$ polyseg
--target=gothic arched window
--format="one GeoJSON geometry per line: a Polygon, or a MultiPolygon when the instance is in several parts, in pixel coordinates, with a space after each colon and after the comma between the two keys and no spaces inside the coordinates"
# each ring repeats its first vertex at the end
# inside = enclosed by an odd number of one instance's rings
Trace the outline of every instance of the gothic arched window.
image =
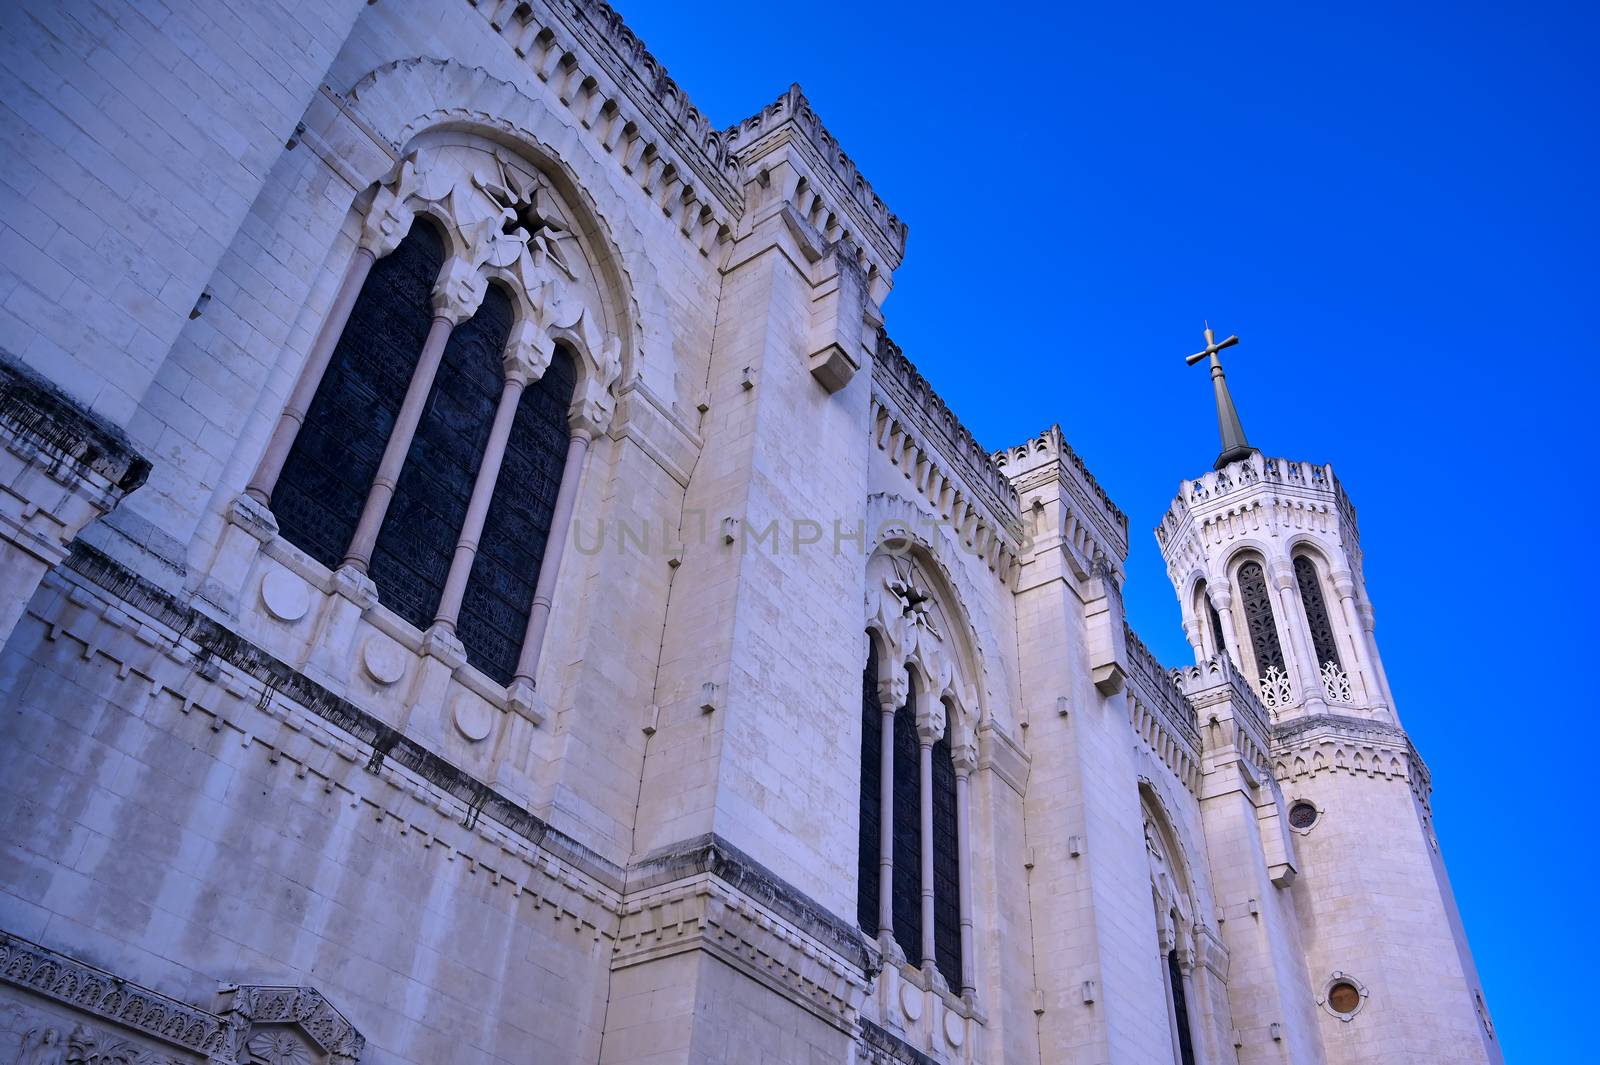
{"type": "Polygon", "coordinates": [[[432,319],[430,297],[445,258],[443,240],[431,222],[418,218],[396,250],[376,261],[363,285],[271,493],[270,506],[282,537],[328,568],[338,567],[350,543],[367,495],[411,379],[432,319]]]}
{"type": "Polygon", "coordinates": [[[1295,557],[1293,564],[1301,599],[1305,612],[1318,666],[1331,662],[1336,668],[1342,668],[1337,649],[1337,644],[1314,563],[1305,555],[1295,557]]]}
{"type": "Polygon", "coordinates": [[[932,748],[932,785],[935,960],[949,987],[959,991],[962,987],[962,953],[959,893],[959,847],[957,813],[956,776],[950,741],[950,727],[947,719],[945,732],[932,748]]]}
{"type": "Polygon", "coordinates": [[[1184,978],[1177,951],[1173,949],[1169,951],[1166,958],[1174,1019],[1178,1043],[1178,1065],[1195,1065],[1195,1059],[1184,978]]]}
{"type": "Polygon", "coordinates": [[[474,316],[451,332],[367,567],[383,603],[420,630],[429,627],[438,606],[490,430],[501,385],[501,359],[514,317],[510,299],[498,285],[490,284],[474,316]]]}
{"type": "Polygon", "coordinates": [[[893,721],[893,771],[892,922],[894,937],[908,959],[916,963],[922,958],[920,775],[920,747],[915,720],[918,685],[912,675],[906,704],[896,709],[893,721]]]}
{"type": "Polygon", "coordinates": [[[577,378],[573,357],[564,345],[557,345],[549,366],[540,379],[527,387],[520,400],[465,593],[457,630],[470,662],[499,683],[510,684],[517,666],[550,532],[558,493],[564,472],[570,432],[568,418],[577,378]]]}
{"type": "Polygon", "coordinates": [[[1239,567],[1237,576],[1243,613],[1255,658],[1258,675],[1264,676],[1269,668],[1285,671],[1285,662],[1278,636],[1270,596],[1263,569],[1259,562],[1252,560],[1246,562],[1239,567]]]}
{"type": "Polygon", "coordinates": [[[1210,598],[1207,582],[1203,579],[1197,583],[1195,593],[1195,604],[1198,612],[1202,612],[1209,622],[1212,647],[1215,654],[1225,654],[1227,650],[1221,617],[1210,598]]]}
{"type": "Polygon", "coordinates": [[[870,936],[877,937],[879,930],[881,821],[882,751],[882,712],[879,695],[877,650],[873,639],[869,636],[867,661],[863,676],[861,723],[862,732],[860,785],[857,919],[859,927],[870,936]]]}

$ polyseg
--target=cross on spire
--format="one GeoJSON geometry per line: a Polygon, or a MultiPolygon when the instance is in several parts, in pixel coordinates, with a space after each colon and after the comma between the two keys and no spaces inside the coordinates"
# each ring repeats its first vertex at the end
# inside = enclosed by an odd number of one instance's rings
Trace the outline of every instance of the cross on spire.
{"type": "Polygon", "coordinates": [[[1203,333],[1207,345],[1203,350],[1187,357],[1186,363],[1191,366],[1204,359],[1209,359],[1217,409],[1222,449],[1214,464],[1214,468],[1221,469],[1229,463],[1243,459],[1256,450],[1248,442],[1227,386],[1218,352],[1239,343],[1238,335],[1232,335],[1219,342],[1215,340],[1213,331],[1207,322],[1203,333]]]}

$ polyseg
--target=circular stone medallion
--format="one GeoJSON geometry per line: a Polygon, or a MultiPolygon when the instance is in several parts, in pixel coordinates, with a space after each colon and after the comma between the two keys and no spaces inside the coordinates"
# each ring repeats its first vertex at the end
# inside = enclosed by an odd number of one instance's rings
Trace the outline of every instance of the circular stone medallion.
{"type": "Polygon", "coordinates": [[[924,1003],[922,990],[909,982],[901,981],[900,994],[902,1008],[907,1018],[913,1021],[918,1021],[922,1017],[924,1003]]]}
{"type": "Polygon", "coordinates": [[[274,568],[267,571],[261,580],[260,594],[263,604],[272,616],[284,622],[294,622],[304,617],[310,607],[309,588],[301,578],[286,570],[274,568]]]}
{"type": "Polygon", "coordinates": [[[453,720],[456,728],[468,740],[476,742],[487,738],[491,731],[493,723],[493,709],[481,699],[471,695],[463,694],[455,700],[453,710],[453,720]]]}
{"type": "Polygon", "coordinates": [[[401,678],[405,671],[405,653],[397,643],[385,635],[375,633],[366,640],[363,646],[362,659],[366,671],[373,680],[384,685],[392,684],[401,678]]]}
{"type": "Polygon", "coordinates": [[[946,1040],[953,1048],[959,1048],[964,1041],[965,1029],[963,1019],[956,1013],[952,1011],[945,1011],[943,1026],[946,1040]]]}

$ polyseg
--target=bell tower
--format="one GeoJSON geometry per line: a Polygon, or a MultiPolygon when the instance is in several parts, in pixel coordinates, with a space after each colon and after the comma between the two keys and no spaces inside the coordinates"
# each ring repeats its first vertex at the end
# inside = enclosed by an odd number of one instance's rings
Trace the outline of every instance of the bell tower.
{"type": "Polygon", "coordinates": [[[1266,708],[1270,773],[1280,790],[1296,876],[1275,879],[1297,921],[1322,1047],[1329,1065],[1377,1065],[1389,1062],[1499,1062],[1503,1060],[1433,829],[1428,771],[1400,723],[1374,634],[1374,612],[1366,589],[1355,509],[1330,466],[1265,456],[1247,441],[1217,356],[1238,338],[1216,342],[1208,327],[1205,348],[1187,361],[1209,360],[1223,447],[1211,471],[1183,483],[1155,533],[1180,603],[1184,627],[1199,666],[1224,655],[1266,708]]]}

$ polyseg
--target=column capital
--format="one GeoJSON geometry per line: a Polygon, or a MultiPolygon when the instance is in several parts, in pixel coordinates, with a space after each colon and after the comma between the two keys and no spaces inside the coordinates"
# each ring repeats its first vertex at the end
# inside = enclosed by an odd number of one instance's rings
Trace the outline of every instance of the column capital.
{"type": "Polygon", "coordinates": [[[1268,564],[1268,571],[1276,587],[1281,590],[1288,590],[1296,587],[1296,579],[1292,563],[1282,558],[1274,558],[1268,564]]]}
{"type": "Polygon", "coordinates": [[[946,725],[946,713],[943,703],[936,698],[929,697],[924,700],[928,705],[918,708],[916,724],[919,740],[923,746],[931,746],[944,736],[946,725]]]}
{"type": "Polygon", "coordinates": [[[380,259],[394,251],[409,232],[416,214],[408,202],[421,184],[421,174],[414,155],[401,160],[380,186],[363,222],[358,244],[359,250],[380,259]]]}
{"type": "Polygon", "coordinates": [[[879,676],[877,683],[878,697],[881,711],[891,713],[899,707],[904,705],[909,695],[909,679],[904,670],[894,670],[887,676],[879,676]]]}
{"type": "Polygon", "coordinates": [[[502,357],[502,366],[505,380],[524,386],[539,380],[549,367],[554,353],[554,340],[531,319],[523,318],[514,325],[502,357]]]}
{"type": "Polygon", "coordinates": [[[1352,572],[1347,569],[1338,569],[1332,571],[1329,576],[1336,593],[1342,599],[1355,597],[1355,584],[1352,572]]]}
{"type": "Polygon", "coordinates": [[[474,262],[462,256],[451,256],[444,264],[432,293],[432,305],[435,316],[449,321],[453,327],[471,318],[481,304],[487,289],[487,278],[474,262]]]}
{"type": "Polygon", "coordinates": [[[1208,582],[1206,591],[1207,597],[1214,608],[1221,612],[1230,610],[1233,598],[1231,590],[1226,584],[1208,582]]]}
{"type": "Polygon", "coordinates": [[[966,742],[954,745],[951,750],[952,760],[958,779],[967,778],[976,767],[977,759],[977,745],[971,742],[966,742]]]}

